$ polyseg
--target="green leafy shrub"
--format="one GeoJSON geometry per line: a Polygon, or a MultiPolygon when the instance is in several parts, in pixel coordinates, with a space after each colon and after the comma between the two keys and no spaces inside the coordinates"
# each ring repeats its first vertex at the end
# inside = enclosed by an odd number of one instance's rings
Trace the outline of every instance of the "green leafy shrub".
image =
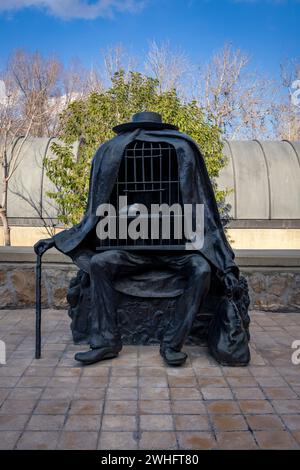
{"type": "MultiPolygon", "coordinates": [[[[58,191],[49,193],[50,197],[55,200],[59,208],[59,220],[67,226],[78,222],[82,217],[86,206],[88,191],[90,169],[92,157],[99,144],[113,137],[112,126],[130,121],[132,114],[142,111],[153,111],[158,112],[162,115],[163,121],[177,125],[181,131],[191,136],[201,148],[204,156],[209,174],[213,182],[226,162],[222,152],[222,146],[219,129],[206,119],[201,109],[195,101],[183,102],[179,97],[175,89],[164,92],[159,92],[159,81],[138,72],[131,72],[127,75],[121,70],[114,75],[111,87],[101,93],[92,93],[84,99],[72,102],[62,114],[60,119],[61,131],[59,137],[65,144],[53,143],[51,147],[55,157],[46,159],[46,168],[48,177],[55,185],[58,191]],[[77,159],[72,152],[72,144],[79,139],[80,143],[77,159]]],[[[219,191],[214,184],[217,201],[222,202],[225,195],[224,191],[219,191]]]]}

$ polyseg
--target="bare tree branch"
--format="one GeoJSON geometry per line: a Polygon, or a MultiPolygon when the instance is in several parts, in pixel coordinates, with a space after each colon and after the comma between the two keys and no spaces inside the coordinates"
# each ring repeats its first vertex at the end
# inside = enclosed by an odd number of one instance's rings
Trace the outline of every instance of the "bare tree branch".
{"type": "Polygon", "coordinates": [[[238,138],[252,138],[265,135],[269,132],[267,121],[271,115],[271,103],[269,100],[273,84],[269,80],[259,77],[258,74],[248,72],[248,67],[250,59],[249,56],[238,49],[234,49],[228,44],[211,58],[206,66],[200,67],[198,79],[198,89],[197,98],[200,105],[204,110],[209,118],[219,127],[221,128],[227,138],[235,139],[238,138]]]}
{"type": "Polygon", "coordinates": [[[186,85],[185,80],[192,71],[192,68],[186,54],[180,49],[173,50],[169,42],[157,43],[156,41],[152,41],[149,46],[149,50],[146,57],[145,66],[146,71],[153,75],[158,80],[161,91],[167,91],[176,88],[179,93],[184,93],[188,92],[186,85]]]}

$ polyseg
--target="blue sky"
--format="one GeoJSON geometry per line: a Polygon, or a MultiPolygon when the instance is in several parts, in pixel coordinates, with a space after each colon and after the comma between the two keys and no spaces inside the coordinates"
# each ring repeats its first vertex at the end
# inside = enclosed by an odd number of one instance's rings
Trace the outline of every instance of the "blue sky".
{"type": "Polygon", "coordinates": [[[3,66],[10,52],[16,48],[24,48],[30,51],[38,50],[44,54],[55,54],[65,62],[75,57],[79,58],[86,66],[95,65],[101,61],[100,51],[116,43],[122,43],[142,61],[149,42],[154,39],[159,42],[169,40],[171,44],[184,50],[193,62],[200,63],[204,61],[227,42],[246,51],[252,56],[252,67],[274,77],[278,72],[278,65],[284,58],[295,58],[300,56],[300,0],[0,0],[0,66],[3,66]]]}

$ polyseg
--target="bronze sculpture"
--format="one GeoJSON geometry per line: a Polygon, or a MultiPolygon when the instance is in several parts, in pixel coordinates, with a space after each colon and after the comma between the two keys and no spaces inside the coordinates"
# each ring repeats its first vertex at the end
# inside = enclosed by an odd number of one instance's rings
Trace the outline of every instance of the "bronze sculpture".
{"type": "MultiPolygon", "coordinates": [[[[134,296],[136,279],[149,270],[152,274],[151,287],[147,287],[149,297],[155,297],[159,282],[155,288],[156,273],[166,268],[173,273],[169,280],[171,295],[177,296],[176,306],[161,335],[160,353],[169,365],[182,365],[187,357],[181,349],[210,290],[214,287],[218,301],[208,331],[208,343],[213,356],[220,362],[227,365],[246,365],[250,359],[248,343],[249,337],[248,296],[244,297],[244,305],[238,309],[239,290],[247,291],[244,280],[239,280],[239,271],[234,261],[234,255],[224,233],[212,187],[201,152],[193,140],[188,136],[179,132],[175,126],[162,123],[161,115],[147,112],[134,114],[132,122],[115,127],[116,137],[98,147],[92,164],[88,202],[85,215],[80,223],[56,235],[52,239],[42,240],[35,245],[35,251],[40,255],[52,246],[71,257],[84,275],[80,277],[80,282],[70,286],[69,301],[74,310],[80,301],[88,311],[80,315],[88,317],[87,340],[90,346],[90,351],[75,354],[75,359],[85,364],[90,364],[104,359],[116,357],[122,348],[122,340],[118,323],[115,290],[119,278],[135,279],[128,289],[134,296]],[[115,199],[121,193],[129,197],[131,205],[126,207],[127,215],[130,208],[141,202],[147,207],[154,201],[160,204],[165,202],[191,205],[203,204],[204,208],[204,237],[202,247],[190,251],[186,249],[183,240],[166,243],[160,236],[158,242],[139,240],[130,245],[122,240],[99,242],[97,227],[100,219],[98,207],[115,199]],[[87,283],[90,299],[89,303],[80,299],[84,278],[87,283]],[[162,174],[167,161],[167,177],[162,174]],[[132,164],[132,170],[127,166],[128,162],[132,164]]],[[[192,221],[195,227],[197,223],[193,212],[192,221]]],[[[119,206],[116,214],[120,214],[119,206]]]]}

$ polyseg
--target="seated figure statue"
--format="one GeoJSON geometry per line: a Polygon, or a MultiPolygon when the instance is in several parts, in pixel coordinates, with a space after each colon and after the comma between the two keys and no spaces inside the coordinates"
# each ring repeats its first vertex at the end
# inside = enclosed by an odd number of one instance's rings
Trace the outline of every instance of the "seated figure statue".
{"type": "Polygon", "coordinates": [[[212,187],[201,152],[195,142],[172,125],[163,123],[160,114],[148,112],[134,114],[132,121],[115,127],[116,136],[99,147],[93,158],[87,207],[81,222],[49,239],[39,241],[35,246],[36,253],[41,255],[48,249],[55,246],[58,250],[69,256],[81,270],[88,274],[90,279],[90,313],[89,351],[75,354],[75,359],[86,365],[117,356],[123,347],[118,324],[115,285],[117,279],[140,274],[150,270],[154,273],[152,289],[155,289],[155,272],[167,268],[173,272],[172,280],[174,292],[183,286],[176,302],[176,308],[165,329],[160,346],[160,354],[169,365],[179,366],[186,361],[187,355],[182,348],[213,282],[218,282],[222,287],[220,302],[209,330],[209,347],[215,358],[224,365],[246,365],[250,359],[248,344],[249,336],[248,331],[249,319],[247,313],[242,317],[234,301],[234,293],[239,283],[239,270],[234,261],[234,254],[225,236],[212,187]],[[186,222],[185,208],[189,208],[190,224],[186,222]],[[164,218],[167,214],[169,224],[164,225],[164,218]],[[170,212],[162,213],[167,208],[170,212]]]}

